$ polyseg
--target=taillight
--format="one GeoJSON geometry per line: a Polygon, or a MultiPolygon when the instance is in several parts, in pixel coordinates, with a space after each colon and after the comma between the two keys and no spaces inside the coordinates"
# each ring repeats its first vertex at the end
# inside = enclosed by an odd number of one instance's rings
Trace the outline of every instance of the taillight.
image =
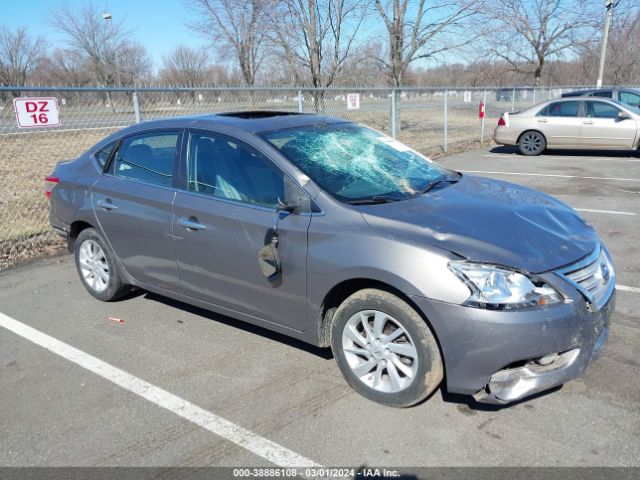
{"type": "Polygon", "coordinates": [[[504,117],[501,116],[498,121],[498,126],[506,126],[506,122],[504,118],[504,117]]]}
{"type": "Polygon", "coordinates": [[[52,176],[48,176],[46,177],[45,178],[45,194],[47,198],[50,198],[52,192],[55,187],[59,182],[60,181],[58,177],[52,176]]]}

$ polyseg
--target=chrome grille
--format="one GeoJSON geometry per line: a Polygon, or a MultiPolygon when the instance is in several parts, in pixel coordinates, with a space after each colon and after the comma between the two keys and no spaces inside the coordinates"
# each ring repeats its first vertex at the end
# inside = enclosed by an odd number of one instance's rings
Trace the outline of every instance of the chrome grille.
{"type": "Polygon", "coordinates": [[[587,299],[591,304],[601,307],[608,299],[615,286],[615,273],[611,262],[604,248],[598,247],[592,254],[576,263],[558,270],[557,273],[575,286],[587,299]]]}

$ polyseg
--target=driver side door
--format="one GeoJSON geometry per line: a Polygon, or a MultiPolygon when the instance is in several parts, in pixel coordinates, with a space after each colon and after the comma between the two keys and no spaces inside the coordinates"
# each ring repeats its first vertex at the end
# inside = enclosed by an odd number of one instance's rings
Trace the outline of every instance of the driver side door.
{"type": "Polygon", "coordinates": [[[261,271],[258,256],[260,249],[271,242],[276,224],[278,199],[291,202],[291,197],[309,198],[282,170],[255,148],[234,137],[217,133],[191,131],[186,148],[186,176],[174,202],[173,228],[181,291],[185,294],[247,316],[300,331],[306,330],[306,278],[307,232],[311,218],[310,213],[303,211],[280,216],[277,223],[278,249],[283,271],[277,278],[266,278],[261,271]]]}

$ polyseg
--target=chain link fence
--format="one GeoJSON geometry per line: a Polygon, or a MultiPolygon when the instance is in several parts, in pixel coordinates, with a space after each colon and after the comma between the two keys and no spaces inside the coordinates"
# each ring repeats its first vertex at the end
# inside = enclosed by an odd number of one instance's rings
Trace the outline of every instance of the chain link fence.
{"type": "Polygon", "coordinates": [[[490,139],[498,118],[502,112],[521,109],[543,100],[557,97],[568,88],[450,89],[331,89],[265,88],[150,88],[128,89],[33,87],[1,87],[0,92],[0,270],[27,258],[59,248],[62,242],[51,230],[48,223],[49,203],[44,194],[43,181],[57,162],[76,157],[110,133],[137,122],[173,116],[245,110],[272,110],[327,114],[363,123],[397,138],[417,150],[429,155],[445,152],[452,147],[490,139]],[[60,125],[53,127],[19,128],[12,100],[18,97],[55,97],[59,105],[60,125]],[[484,126],[479,114],[479,101],[484,101],[486,112],[484,126]]]}

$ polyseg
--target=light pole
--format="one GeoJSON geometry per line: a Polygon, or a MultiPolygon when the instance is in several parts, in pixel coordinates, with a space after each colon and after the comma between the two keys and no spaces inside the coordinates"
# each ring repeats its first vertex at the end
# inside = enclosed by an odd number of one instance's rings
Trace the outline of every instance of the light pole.
{"type": "Polygon", "coordinates": [[[597,78],[597,87],[599,88],[602,86],[605,62],[606,53],[608,38],[612,16],[613,16],[613,10],[617,3],[612,0],[605,0],[604,4],[607,10],[601,47],[598,80],[597,78]]]}
{"type": "Polygon", "coordinates": [[[120,79],[118,62],[117,53],[117,48],[114,36],[113,22],[112,14],[107,12],[102,14],[102,18],[108,23],[111,33],[113,44],[113,55],[115,65],[114,66],[115,68],[116,80],[119,86],[120,84],[120,79]]]}

